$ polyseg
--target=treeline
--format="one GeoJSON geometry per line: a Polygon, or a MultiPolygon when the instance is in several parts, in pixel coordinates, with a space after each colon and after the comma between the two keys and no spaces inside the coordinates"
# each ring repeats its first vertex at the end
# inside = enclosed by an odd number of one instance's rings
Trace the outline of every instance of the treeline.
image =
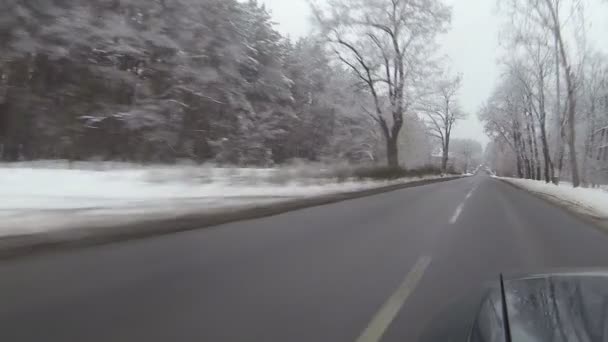
{"type": "MultiPolygon", "coordinates": [[[[355,162],[377,161],[383,159],[383,142],[375,123],[360,107],[361,99],[368,96],[351,73],[332,61],[321,43],[311,37],[293,43],[274,30],[269,12],[254,0],[242,3],[234,0],[31,0],[5,0],[0,3],[0,158],[5,161],[40,159],[86,160],[91,159],[149,162],[171,162],[181,158],[244,165],[268,165],[296,158],[319,161],[328,159],[355,162]]],[[[414,118],[408,129],[415,131],[425,124],[414,118]]],[[[421,138],[425,141],[426,159],[432,149],[423,132],[421,138]]]]}
{"type": "Polygon", "coordinates": [[[549,1],[532,3],[524,0],[509,0],[501,7],[510,21],[505,26],[502,43],[506,50],[503,59],[503,73],[493,93],[480,113],[480,118],[485,124],[486,132],[494,139],[487,152],[488,159],[501,174],[558,183],[565,180],[571,181],[575,187],[608,183],[608,56],[600,52],[587,42],[585,35],[586,29],[585,10],[580,1],[549,1]]]}

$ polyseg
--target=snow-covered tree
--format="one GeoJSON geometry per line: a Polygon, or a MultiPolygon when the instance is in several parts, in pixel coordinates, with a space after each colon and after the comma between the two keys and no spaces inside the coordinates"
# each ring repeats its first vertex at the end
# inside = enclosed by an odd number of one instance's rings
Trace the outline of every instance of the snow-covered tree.
{"type": "Polygon", "coordinates": [[[571,176],[573,186],[586,185],[601,177],[593,170],[598,168],[597,149],[601,144],[602,111],[601,107],[603,95],[602,86],[606,59],[589,45],[585,36],[586,28],[584,2],[575,0],[545,0],[529,1],[511,0],[500,3],[500,9],[507,11],[508,22],[504,26],[501,42],[504,48],[501,66],[503,70],[495,91],[480,114],[486,126],[486,130],[498,145],[511,147],[513,162],[519,176],[538,179],[544,178],[546,182],[552,181],[557,184],[566,177],[571,176]]]}
{"type": "MultiPolygon", "coordinates": [[[[292,43],[277,33],[269,11],[257,0],[177,0],[167,1],[133,0],[107,1],[64,0],[28,1],[7,0],[0,3],[0,159],[5,160],[45,158],[125,160],[143,162],[172,162],[180,158],[243,165],[269,165],[297,158],[315,161],[335,161],[357,163],[374,163],[388,159],[379,117],[368,114],[375,101],[369,87],[361,87],[361,78],[353,69],[337,61],[322,40],[312,36],[292,43]]],[[[412,1],[399,5],[395,13],[415,20],[391,30],[404,52],[393,56],[386,65],[395,72],[386,79],[391,85],[375,84],[389,122],[389,94],[403,106],[395,114],[406,112],[407,97],[424,69],[419,60],[426,57],[430,49],[426,42],[444,28],[448,13],[445,7],[434,1],[427,4],[412,1]]],[[[382,38],[389,43],[387,32],[382,38]]]]}
{"type": "Polygon", "coordinates": [[[608,181],[608,135],[608,56],[602,53],[590,51],[581,72],[581,86],[578,94],[581,117],[578,128],[584,138],[583,145],[579,147],[582,158],[581,169],[581,181],[584,186],[594,186],[608,181]]]}
{"type": "Polygon", "coordinates": [[[442,161],[441,168],[444,173],[447,171],[452,131],[458,121],[463,119],[467,116],[462,110],[458,101],[458,93],[461,87],[462,77],[459,75],[454,77],[443,75],[439,80],[434,83],[430,92],[422,102],[420,106],[420,110],[426,117],[429,134],[435,138],[441,143],[442,151],[442,161]]]}
{"type": "Polygon", "coordinates": [[[452,144],[452,150],[456,160],[455,161],[456,168],[461,170],[464,174],[465,173],[471,172],[473,168],[480,164],[482,159],[483,149],[481,143],[473,139],[453,139],[452,144]]]}
{"type": "Polygon", "coordinates": [[[0,29],[2,33],[0,69],[7,70],[5,79],[9,90],[4,99],[2,117],[11,127],[3,140],[13,159],[19,156],[32,157],[40,142],[33,138],[54,141],[54,151],[37,151],[55,157],[80,158],[97,154],[105,158],[142,159],[168,159],[184,157],[202,160],[212,158],[228,162],[265,162],[272,157],[272,143],[284,133],[285,118],[293,115],[288,79],[283,72],[283,39],[275,30],[266,10],[254,1],[243,3],[215,0],[190,0],[160,1],[128,0],[112,2],[50,0],[43,2],[11,2],[0,15],[0,29]],[[25,111],[31,118],[19,117],[25,111]]]}
{"type": "Polygon", "coordinates": [[[564,143],[568,146],[570,170],[574,187],[579,187],[580,181],[578,159],[576,146],[577,98],[577,92],[579,73],[577,66],[580,62],[581,51],[576,51],[584,40],[584,14],[582,0],[509,0],[506,7],[512,18],[512,22],[520,27],[520,32],[531,32],[536,35],[550,35],[552,39],[546,41],[547,46],[551,44],[554,49],[556,84],[556,117],[562,118],[559,126],[561,142],[558,152],[556,176],[559,180],[561,173],[562,160],[564,156],[564,143]],[[565,81],[566,95],[566,102],[562,112],[561,79],[562,75],[565,81]]]}
{"type": "Polygon", "coordinates": [[[390,167],[397,167],[399,163],[398,143],[399,135],[404,124],[404,117],[409,110],[414,100],[417,87],[432,64],[431,57],[435,49],[434,41],[438,34],[445,31],[451,17],[451,9],[438,0],[329,0],[321,4],[316,4],[313,8],[322,34],[338,60],[351,70],[358,78],[358,82],[367,89],[373,100],[372,105],[366,108],[370,116],[380,127],[385,140],[387,160],[390,167]]]}

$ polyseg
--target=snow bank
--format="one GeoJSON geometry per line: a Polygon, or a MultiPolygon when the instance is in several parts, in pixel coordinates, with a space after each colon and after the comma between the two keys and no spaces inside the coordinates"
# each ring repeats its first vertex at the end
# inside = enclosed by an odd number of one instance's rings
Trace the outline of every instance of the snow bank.
{"type": "Polygon", "coordinates": [[[548,184],[542,181],[510,178],[500,178],[504,180],[533,192],[548,196],[565,204],[573,206],[589,214],[599,218],[608,219],[608,192],[602,189],[578,188],[574,188],[568,184],[561,184],[558,186],[550,183],[548,184]]]}
{"type": "Polygon", "coordinates": [[[335,193],[343,193],[420,180],[416,178],[393,181],[359,181],[349,180],[341,182],[334,178],[327,178],[323,169],[316,168],[259,169],[203,167],[192,166],[164,167],[155,166],[137,167],[132,164],[116,163],[87,163],[69,164],[62,162],[46,163],[33,163],[0,164],[0,236],[6,236],[37,233],[55,229],[75,228],[90,225],[113,225],[145,220],[151,220],[176,217],[189,214],[248,205],[263,204],[289,199],[310,197],[335,193]]]}

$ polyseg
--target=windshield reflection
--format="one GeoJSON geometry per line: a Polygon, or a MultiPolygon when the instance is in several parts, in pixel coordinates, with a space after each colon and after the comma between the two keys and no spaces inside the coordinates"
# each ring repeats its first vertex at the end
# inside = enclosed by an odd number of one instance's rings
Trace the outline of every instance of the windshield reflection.
{"type": "MultiPolygon", "coordinates": [[[[557,275],[510,280],[505,281],[505,287],[510,329],[513,341],[523,342],[548,341],[560,342],[573,341],[583,342],[608,341],[608,278],[604,276],[561,276],[557,275]]],[[[477,320],[471,332],[470,341],[505,341],[501,305],[500,290],[496,288],[489,292],[483,301],[477,320]]]]}

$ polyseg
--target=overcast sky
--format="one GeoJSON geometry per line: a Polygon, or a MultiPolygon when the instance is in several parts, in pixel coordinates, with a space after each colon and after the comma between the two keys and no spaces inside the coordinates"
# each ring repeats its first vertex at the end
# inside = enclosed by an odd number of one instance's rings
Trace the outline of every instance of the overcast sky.
{"type": "MultiPolygon", "coordinates": [[[[465,75],[461,95],[461,101],[464,108],[469,114],[469,118],[459,124],[455,131],[455,137],[473,138],[485,143],[489,140],[484,134],[482,126],[477,119],[478,108],[491,92],[500,72],[496,62],[499,56],[498,39],[500,24],[503,19],[495,14],[495,0],[447,0],[453,7],[452,27],[449,33],[440,39],[444,54],[447,54],[452,62],[452,69],[465,75]]],[[[262,0],[271,11],[280,31],[284,34],[295,38],[305,35],[310,31],[311,25],[310,10],[306,0],[262,0]]],[[[592,44],[603,49],[608,53],[608,6],[599,4],[599,0],[588,0],[589,25],[589,39],[592,44]]]]}

